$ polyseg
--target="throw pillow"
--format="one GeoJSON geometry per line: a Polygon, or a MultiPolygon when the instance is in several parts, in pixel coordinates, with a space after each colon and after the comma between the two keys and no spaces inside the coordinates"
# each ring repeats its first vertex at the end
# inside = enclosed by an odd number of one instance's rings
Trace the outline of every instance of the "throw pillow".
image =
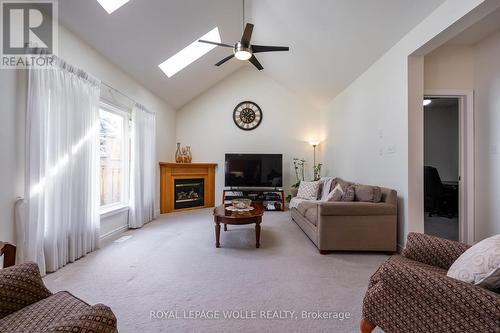
{"type": "Polygon", "coordinates": [[[341,201],[342,197],[343,197],[344,193],[340,184],[337,184],[335,188],[329,193],[326,199],[326,201],[341,201]]]}
{"type": "Polygon", "coordinates": [[[381,198],[381,191],[380,187],[376,186],[373,186],[357,184],[356,186],[355,184],[355,199],[356,201],[365,202],[380,202],[381,198]]]}
{"type": "Polygon", "coordinates": [[[376,186],[374,189],[374,197],[373,202],[378,203],[382,201],[382,189],[380,187],[376,186]]]}
{"type": "Polygon", "coordinates": [[[352,185],[354,185],[354,183],[347,181],[346,181],[341,178],[338,177],[334,179],[332,186],[334,188],[339,183],[343,190],[345,192],[348,187],[352,185]]]}
{"type": "Polygon", "coordinates": [[[466,250],[452,265],[448,271],[447,276],[493,290],[500,288],[500,234],[499,234],[483,240],[466,250]]]}
{"type": "Polygon", "coordinates": [[[355,197],[355,189],[354,185],[349,185],[351,186],[347,186],[341,199],[341,201],[347,202],[351,202],[354,201],[355,197]]]}
{"type": "Polygon", "coordinates": [[[494,270],[484,278],[475,284],[477,286],[495,291],[495,292],[500,293],[500,267],[498,267],[498,268],[494,270]]]}
{"type": "Polygon", "coordinates": [[[319,188],[319,183],[318,181],[314,181],[310,182],[301,181],[299,187],[297,197],[302,199],[311,200],[317,200],[319,188]]]}

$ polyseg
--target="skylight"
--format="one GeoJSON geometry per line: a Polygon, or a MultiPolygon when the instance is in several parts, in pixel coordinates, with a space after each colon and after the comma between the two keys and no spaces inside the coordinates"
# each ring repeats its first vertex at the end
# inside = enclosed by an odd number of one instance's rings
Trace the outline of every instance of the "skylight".
{"type": "Polygon", "coordinates": [[[207,44],[198,42],[199,38],[200,39],[221,43],[221,39],[218,27],[216,27],[206,34],[198,38],[189,45],[159,65],[160,69],[170,78],[178,72],[192,63],[216,47],[216,45],[207,44]]]}
{"type": "Polygon", "coordinates": [[[121,7],[125,4],[131,0],[97,0],[102,7],[110,14],[116,10],[121,7]]]}

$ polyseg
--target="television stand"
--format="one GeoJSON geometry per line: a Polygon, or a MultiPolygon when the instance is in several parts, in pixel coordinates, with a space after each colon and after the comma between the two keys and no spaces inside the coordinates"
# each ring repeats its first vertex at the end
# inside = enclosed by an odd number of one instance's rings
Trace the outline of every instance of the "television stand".
{"type": "Polygon", "coordinates": [[[232,199],[250,199],[254,202],[261,203],[264,209],[268,211],[284,211],[285,207],[285,199],[283,190],[273,189],[236,189],[232,188],[228,190],[223,190],[223,204],[230,204],[232,199]]]}

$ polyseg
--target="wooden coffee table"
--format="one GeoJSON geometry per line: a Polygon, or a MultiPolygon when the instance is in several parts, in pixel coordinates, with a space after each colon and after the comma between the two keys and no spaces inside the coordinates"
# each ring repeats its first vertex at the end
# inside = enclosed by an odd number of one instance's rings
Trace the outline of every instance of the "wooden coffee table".
{"type": "Polygon", "coordinates": [[[262,218],[264,210],[261,204],[252,204],[253,210],[249,211],[230,211],[224,208],[231,205],[225,204],[227,205],[220,205],[214,209],[215,234],[216,238],[216,247],[219,248],[220,246],[220,223],[224,224],[224,231],[227,231],[227,225],[242,225],[251,224],[255,223],[256,247],[259,248],[260,246],[260,229],[261,231],[260,223],[262,222],[262,218]]]}

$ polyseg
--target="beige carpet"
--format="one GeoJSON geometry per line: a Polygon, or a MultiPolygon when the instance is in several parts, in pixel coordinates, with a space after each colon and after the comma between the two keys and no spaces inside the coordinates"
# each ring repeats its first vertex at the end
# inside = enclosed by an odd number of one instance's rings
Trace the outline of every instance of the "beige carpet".
{"type": "Polygon", "coordinates": [[[343,332],[357,332],[363,296],[370,276],[387,257],[381,254],[343,253],[320,255],[313,244],[294,222],[289,221],[289,212],[266,212],[262,226],[261,249],[255,249],[254,226],[229,227],[229,232],[221,232],[221,248],[214,247],[214,231],[211,210],[199,210],[191,212],[164,215],[141,229],[127,232],[132,238],[120,243],[114,242],[43,279],[52,291],[67,290],[91,304],[102,303],[110,306],[118,317],[119,332],[343,332]],[[302,319],[302,311],[309,311],[311,316],[317,316],[317,312],[328,311],[332,319],[302,319]],[[177,318],[151,318],[151,311],[157,316],[173,315],[177,310],[177,318]],[[223,319],[230,314],[246,316],[247,319],[223,319]],[[335,317],[350,312],[351,318],[341,320],[335,317]]]}

